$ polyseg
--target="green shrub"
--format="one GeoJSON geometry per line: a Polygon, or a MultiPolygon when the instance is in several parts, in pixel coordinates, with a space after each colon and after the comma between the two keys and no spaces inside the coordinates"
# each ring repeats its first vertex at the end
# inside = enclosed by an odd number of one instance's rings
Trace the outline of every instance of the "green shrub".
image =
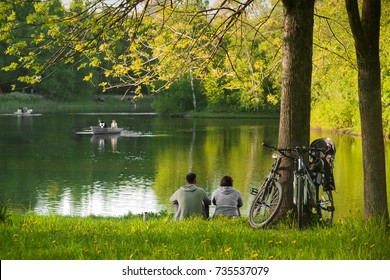
{"type": "Polygon", "coordinates": [[[3,223],[9,222],[10,220],[11,215],[9,209],[9,201],[7,200],[3,201],[0,201],[0,222],[3,223]]]}

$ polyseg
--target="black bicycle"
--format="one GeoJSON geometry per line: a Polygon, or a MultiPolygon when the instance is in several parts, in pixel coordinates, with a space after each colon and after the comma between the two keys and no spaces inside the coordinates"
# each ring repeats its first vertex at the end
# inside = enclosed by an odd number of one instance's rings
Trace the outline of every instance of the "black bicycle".
{"type": "Polygon", "coordinates": [[[278,171],[283,158],[294,160],[293,201],[296,206],[298,219],[298,225],[300,229],[303,224],[303,217],[305,209],[309,215],[316,213],[322,221],[328,224],[332,223],[334,211],[334,205],[332,192],[335,188],[333,176],[333,164],[336,150],[334,141],[329,138],[322,138],[313,141],[309,148],[302,147],[288,148],[278,148],[263,143],[264,146],[277,151],[271,156],[275,159],[271,170],[259,189],[252,189],[251,193],[255,195],[249,214],[249,220],[252,227],[257,228],[262,228],[271,222],[279,211],[283,196],[282,188],[279,179],[280,175],[278,171]],[[306,166],[303,159],[305,153],[309,153],[309,170],[306,166]]]}

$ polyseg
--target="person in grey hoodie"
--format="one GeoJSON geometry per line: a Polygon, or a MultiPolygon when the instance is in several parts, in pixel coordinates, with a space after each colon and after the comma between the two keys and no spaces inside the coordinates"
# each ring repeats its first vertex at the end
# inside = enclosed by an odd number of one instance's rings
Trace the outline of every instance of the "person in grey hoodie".
{"type": "Polygon", "coordinates": [[[214,217],[221,216],[226,216],[230,218],[240,216],[240,210],[239,208],[243,206],[243,201],[241,195],[239,191],[233,187],[233,181],[232,177],[228,176],[224,176],[221,180],[219,188],[212,193],[212,203],[217,206],[214,213],[214,217]]]}
{"type": "Polygon", "coordinates": [[[172,195],[170,199],[170,203],[174,204],[175,210],[174,221],[182,220],[192,216],[200,216],[206,219],[209,217],[209,205],[212,203],[204,189],[196,186],[196,174],[192,173],[188,173],[186,176],[186,185],[181,187],[172,195]]]}

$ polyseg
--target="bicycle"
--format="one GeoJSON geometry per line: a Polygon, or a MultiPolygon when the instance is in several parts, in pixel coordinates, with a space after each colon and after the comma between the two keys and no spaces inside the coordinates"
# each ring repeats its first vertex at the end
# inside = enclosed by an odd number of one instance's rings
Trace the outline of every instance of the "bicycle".
{"type": "Polygon", "coordinates": [[[302,147],[290,148],[277,148],[263,143],[263,146],[270,148],[276,151],[272,156],[275,160],[271,170],[259,189],[252,189],[251,193],[255,196],[249,212],[249,220],[252,227],[256,228],[260,228],[264,227],[271,222],[279,211],[283,196],[282,188],[279,179],[280,175],[278,171],[283,158],[294,160],[293,201],[297,208],[298,226],[302,229],[304,208],[306,207],[308,213],[311,214],[313,210],[318,214],[322,221],[331,224],[333,217],[334,207],[332,191],[334,190],[333,169],[333,165],[335,150],[334,142],[329,137],[315,140],[309,148],[302,147]],[[306,152],[310,152],[310,172],[306,167],[304,163],[303,156],[306,152]],[[324,177],[328,176],[331,171],[331,179],[324,177]],[[296,156],[286,155],[291,154],[295,152],[296,156]],[[319,188],[320,184],[324,187],[319,188]],[[327,168],[323,168],[326,164],[327,168]]]}

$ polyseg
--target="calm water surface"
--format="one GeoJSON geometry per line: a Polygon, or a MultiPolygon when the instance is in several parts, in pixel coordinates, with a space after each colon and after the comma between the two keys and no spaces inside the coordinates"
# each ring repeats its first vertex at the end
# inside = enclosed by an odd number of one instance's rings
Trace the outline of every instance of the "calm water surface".
{"type": "MultiPolygon", "coordinates": [[[[209,194],[217,187],[222,176],[228,174],[233,177],[235,187],[241,191],[244,200],[243,215],[247,215],[251,200],[250,189],[258,186],[271,167],[272,160],[270,151],[262,147],[261,142],[277,143],[278,120],[214,119],[186,119],[164,118],[148,114],[45,114],[31,117],[0,116],[0,177],[0,199],[11,198],[13,208],[20,211],[32,210],[40,214],[46,215],[52,213],[63,215],[85,216],[89,215],[120,216],[130,213],[173,211],[168,198],[184,181],[185,174],[190,170],[198,174],[198,185],[204,187],[209,194]],[[124,130],[120,136],[104,137],[94,136],[84,131],[92,125],[96,125],[99,118],[108,123],[114,118],[124,130]]],[[[318,131],[312,133],[312,140],[321,137],[331,137],[335,140],[337,148],[335,171],[335,177],[337,190],[335,194],[336,216],[360,215],[363,208],[363,187],[361,142],[360,138],[343,135],[324,134],[318,131]]],[[[390,143],[386,142],[387,166],[390,164],[390,143]]],[[[388,194],[389,192],[390,180],[388,175],[388,194]]]]}

